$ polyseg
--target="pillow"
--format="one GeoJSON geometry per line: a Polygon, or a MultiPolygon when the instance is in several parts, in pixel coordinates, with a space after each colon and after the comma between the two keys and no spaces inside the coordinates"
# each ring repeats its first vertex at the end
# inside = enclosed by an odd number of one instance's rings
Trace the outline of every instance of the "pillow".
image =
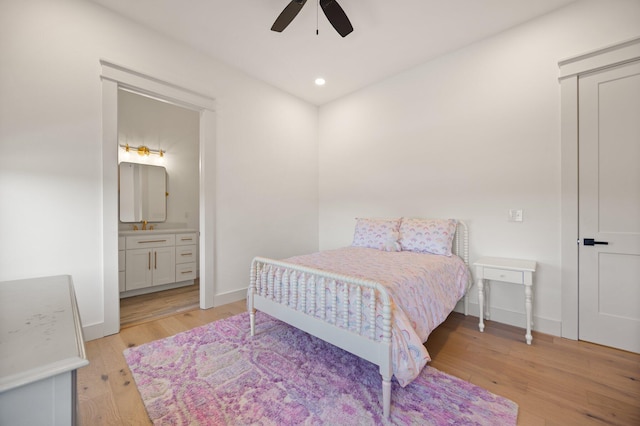
{"type": "Polygon", "coordinates": [[[351,246],[370,248],[386,251],[400,251],[400,247],[398,241],[401,218],[391,219],[357,218],[353,242],[351,246]]]}
{"type": "Polygon", "coordinates": [[[452,219],[408,219],[404,218],[400,227],[400,239],[399,241],[402,251],[409,251],[419,253],[428,253],[440,255],[451,256],[452,243],[456,228],[457,221],[452,219]]]}

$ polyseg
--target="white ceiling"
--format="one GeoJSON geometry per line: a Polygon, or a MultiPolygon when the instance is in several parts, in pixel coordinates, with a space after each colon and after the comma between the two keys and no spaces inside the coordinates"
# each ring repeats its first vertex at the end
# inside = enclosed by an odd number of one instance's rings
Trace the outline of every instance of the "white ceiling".
{"type": "Polygon", "coordinates": [[[576,0],[339,0],[355,30],[344,39],[339,36],[313,0],[308,1],[299,14],[283,33],[270,32],[270,27],[290,0],[90,0],[137,22],[183,42],[246,73],[316,105],[320,105],[434,58],[552,11],[576,0]],[[328,82],[322,87],[315,86],[314,81],[320,75],[328,82]],[[316,36],[316,21],[319,31],[316,36]]]}

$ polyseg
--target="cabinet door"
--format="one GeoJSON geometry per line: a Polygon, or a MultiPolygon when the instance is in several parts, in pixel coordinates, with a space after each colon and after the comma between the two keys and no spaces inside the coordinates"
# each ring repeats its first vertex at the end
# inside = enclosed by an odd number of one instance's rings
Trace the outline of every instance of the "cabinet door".
{"type": "Polygon", "coordinates": [[[142,288],[150,287],[152,284],[152,250],[147,249],[126,250],[126,273],[125,286],[127,291],[142,288]]]}
{"type": "Polygon", "coordinates": [[[161,285],[175,282],[175,247],[163,247],[159,248],[153,249],[153,255],[151,260],[152,264],[151,264],[153,272],[153,285],[161,285]]]}

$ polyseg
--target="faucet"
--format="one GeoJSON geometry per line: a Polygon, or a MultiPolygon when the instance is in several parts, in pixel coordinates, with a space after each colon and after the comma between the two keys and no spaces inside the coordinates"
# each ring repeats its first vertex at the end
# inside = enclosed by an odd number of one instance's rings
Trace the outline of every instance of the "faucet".
{"type": "Polygon", "coordinates": [[[147,228],[147,222],[148,224],[147,220],[143,220],[142,223],[142,230],[146,230],[147,228]]]}

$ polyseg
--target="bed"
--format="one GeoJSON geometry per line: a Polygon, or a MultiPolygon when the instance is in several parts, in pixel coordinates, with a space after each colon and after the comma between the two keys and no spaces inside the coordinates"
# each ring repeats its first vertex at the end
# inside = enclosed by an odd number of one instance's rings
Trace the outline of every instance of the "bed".
{"type": "Polygon", "coordinates": [[[391,380],[394,375],[401,386],[405,386],[415,378],[430,359],[424,344],[430,334],[453,310],[459,301],[464,297],[464,314],[468,309],[467,292],[472,282],[468,264],[468,229],[465,223],[451,219],[383,219],[357,218],[353,244],[347,247],[279,260],[255,257],[251,265],[247,304],[250,315],[251,335],[255,334],[256,310],[261,311],[371,362],[378,365],[382,380],[382,404],[384,417],[388,418],[390,412],[391,380]]]}

